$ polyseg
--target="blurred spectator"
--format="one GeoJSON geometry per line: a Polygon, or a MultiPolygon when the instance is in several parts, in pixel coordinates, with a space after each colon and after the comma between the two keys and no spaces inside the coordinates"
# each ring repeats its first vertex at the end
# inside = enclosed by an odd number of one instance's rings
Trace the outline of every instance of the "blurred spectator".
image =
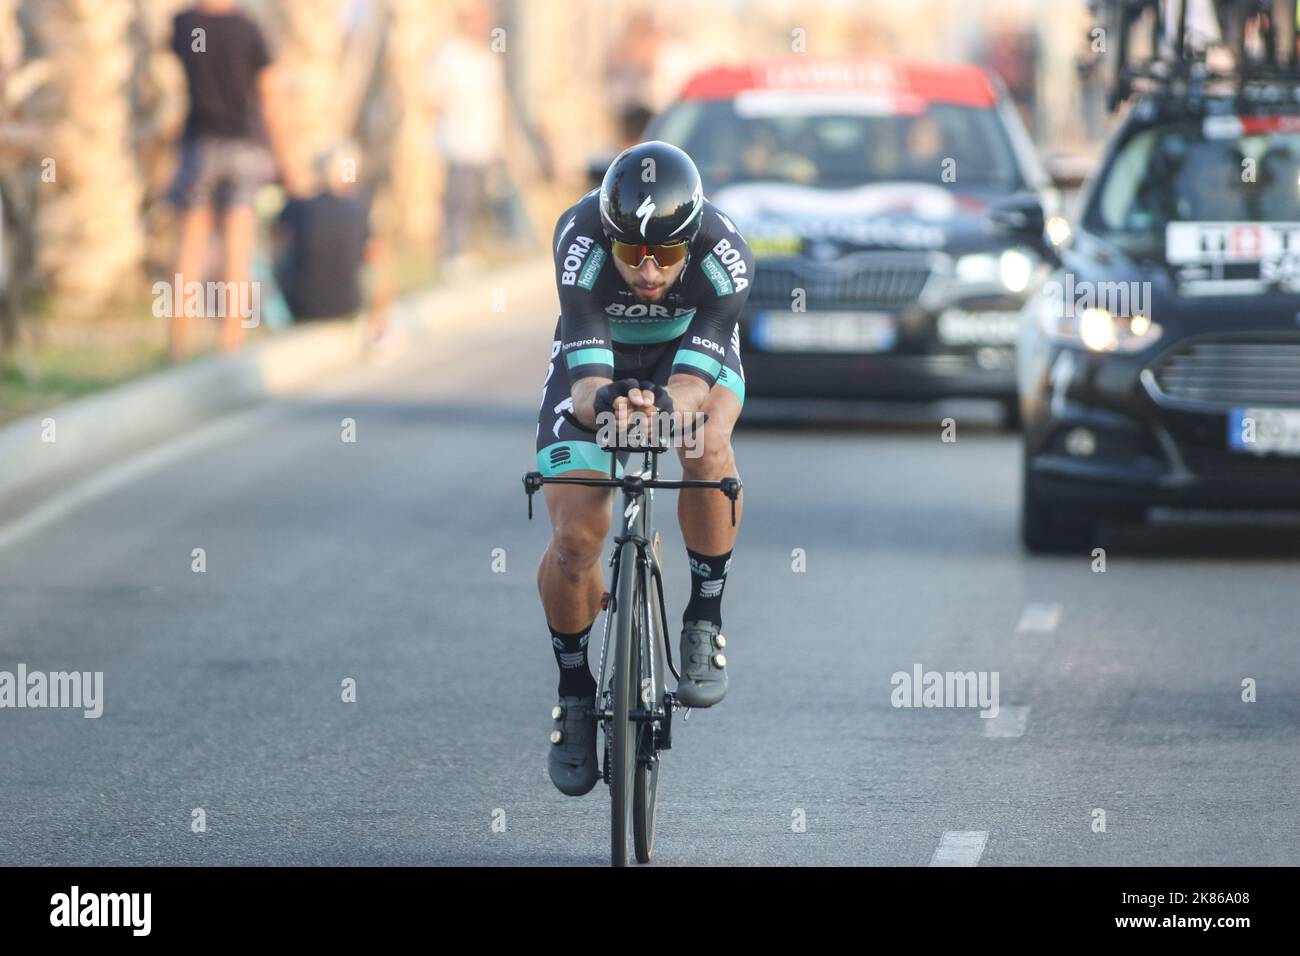
{"type": "Polygon", "coordinates": [[[656,30],[653,51],[652,67],[646,100],[650,108],[656,112],[662,111],[673,102],[691,76],[699,67],[698,57],[684,37],[680,26],[674,23],[668,28],[656,30]]]}
{"type": "Polygon", "coordinates": [[[657,39],[653,19],[650,15],[644,12],[638,12],[629,16],[620,37],[611,50],[605,72],[605,90],[612,113],[624,118],[634,110],[649,110],[651,81],[654,70],[657,39]]]}
{"type": "Polygon", "coordinates": [[[630,16],[618,41],[611,52],[605,72],[605,86],[610,108],[623,124],[622,132],[627,133],[626,119],[641,110],[653,115],[670,104],[688,78],[699,66],[698,58],[677,27],[667,30],[660,28],[651,14],[640,12],[630,16]]]}
{"type": "Polygon", "coordinates": [[[1003,25],[996,28],[987,36],[980,63],[1000,77],[1028,129],[1033,133],[1036,129],[1038,50],[1038,39],[1033,29],[1003,25]]]}
{"type": "Polygon", "coordinates": [[[652,111],[646,106],[639,104],[632,104],[623,108],[620,115],[620,151],[642,142],[645,131],[653,115],[652,111]]]}
{"type": "MultiPolygon", "coordinates": [[[[23,116],[23,102],[41,82],[32,78],[40,67],[24,69],[15,62],[0,57],[0,352],[12,348],[17,341],[19,309],[24,297],[34,287],[35,231],[33,212],[42,156],[41,146],[47,131],[23,116]]],[[[0,54],[16,52],[18,46],[6,51],[0,44],[0,54]]]]}
{"type": "Polygon", "coordinates": [[[458,32],[445,41],[435,53],[429,75],[429,85],[437,127],[438,145],[446,163],[443,239],[444,268],[451,273],[462,272],[473,262],[467,251],[473,226],[485,205],[485,189],[490,170],[501,158],[504,146],[504,117],[506,94],[503,58],[490,48],[492,23],[489,7],[479,0],[470,0],[458,8],[458,32]]]}
{"type": "MultiPolygon", "coordinates": [[[[234,351],[242,340],[244,314],[254,300],[250,284],[250,267],[256,230],[254,193],[275,174],[267,137],[284,171],[285,142],[281,127],[282,109],[270,52],[258,26],[239,9],[235,0],[201,0],[193,7],[175,15],[171,48],[182,61],[188,86],[190,104],[180,148],[179,166],[170,197],[182,213],[177,268],[181,290],[204,278],[205,259],[218,214],[224,243],[224,275],[228,290],[238,290],[239,302],[227,302],[219,342],[222,351],[234,351]]],[[[188,329],[187,295],[176,295],[168,355],[175,362],[185,355],[188,329]]]]}
{"type": "Polygon", "coordinates": [[[317,160],[318,193],[308,198],[291,198],[282,209],[277,225],[278,263],[276,277],[295,321],[349,317],[361,312],[364,302],[361,280],[362,264],[371,266],[372,291],[369,326],[372,340],[380,339],[387,330],[391,292],[387,253],[380,239],[373,235],[370,224],[371,195],[357,187],[358,146],[344,142],[323,153],[317,160]]]}

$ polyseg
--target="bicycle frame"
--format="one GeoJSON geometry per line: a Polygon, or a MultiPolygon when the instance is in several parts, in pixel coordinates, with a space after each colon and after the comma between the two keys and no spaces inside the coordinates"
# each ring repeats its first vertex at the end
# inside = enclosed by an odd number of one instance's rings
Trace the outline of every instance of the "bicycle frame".
{"type": "MultiPolygon", "coordinates": [[[[642,574],[642,592],[646,605],[647,643],[641,650],[648,667],[650,687],[655,686],[653,632],[658,631],[658,639],[663,641],[668,668],[675,678],[679,677],[672,661],[671,647],[667,637],[667,622],[663,594],[661,569],[652,544],[654,486],[639,491],[624,489],[623,530],[614,539],[615,544],[608,563],[613,568],[609,592],[614,613],[606,615],[596,687],[605,688],[606,667],[614,614],[634,612],[632,608],[622,609],[617,607],[618,580],[622,573],[642,574]],[[629,541],[634,545],[636,558],[634,567],[625,570],[621,565],[622,545],[629,541]],[[652,580],[658,593],[660,614],[655,615],[651,599],[650,585],[652,580]]],[[[670,718],[671,706],[667,706],[662,714],[642,709],[636,716],[640,719],[670,718]]],[[[642,468],[633,475],[643,475],[648,460],[653,482],[657,471],[652,453],[647,451],[642,468]]],[[[612,717],[612,712],[602,707],[598,715],[601,719],[612,717]]],[[[646,702],[644,686],[638,695],[644,706],[646,702]]]]}

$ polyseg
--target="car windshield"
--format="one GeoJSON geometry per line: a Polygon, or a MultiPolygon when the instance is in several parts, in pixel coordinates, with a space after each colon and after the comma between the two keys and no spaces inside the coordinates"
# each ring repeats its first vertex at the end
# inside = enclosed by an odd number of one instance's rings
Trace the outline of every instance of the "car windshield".
{"type": "Polygon", "coordinates": [[[1118,151],[1084,221],[1089,231],[1099,234],[1128,254],[1160,254],[1169,222],[1300,222],[1300,131],[1242,132],[1241,124],[1227,118],[1235,129],[1199,122],[1183,122],[1147,129],[1130,138],[1118,151]]]}
{"type": "Polygon", "coordinates": [[[865,97],[841,98],[742,96],[734,100],[683,101],[668,110],[653,135],[683,148],[697,162],[707,191],[738,182],[771,181],[828,187],[846,187],[875,182],[907,180],[1002,190],[1023,188],[1010,143],[994,109],[932,103],[901,112],[865,97]]]}

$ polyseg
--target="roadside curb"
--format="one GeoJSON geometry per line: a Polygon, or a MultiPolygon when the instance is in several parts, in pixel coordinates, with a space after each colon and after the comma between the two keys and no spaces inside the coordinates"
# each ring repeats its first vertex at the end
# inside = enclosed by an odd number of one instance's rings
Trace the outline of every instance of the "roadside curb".
{"type": "MultiPolygon", "coordinates": [[[[364,318],[294,327],[242,353],[209,357],[146,376],[68,403],[42,410],[0,427],[0,500],[29,494],[69,473],[268,398],[305,387],[329,375],[361,364],[369,353],[364,318]]],[[[454,336],[477,320],[493,319],[492,296],[499,289],[510,295],[540,293],[554,280],[550,260],[543,259],[472,277],[461,282],[413,294],[393,304],[392,329],[414,340],[440,335],[454,336]]]]}

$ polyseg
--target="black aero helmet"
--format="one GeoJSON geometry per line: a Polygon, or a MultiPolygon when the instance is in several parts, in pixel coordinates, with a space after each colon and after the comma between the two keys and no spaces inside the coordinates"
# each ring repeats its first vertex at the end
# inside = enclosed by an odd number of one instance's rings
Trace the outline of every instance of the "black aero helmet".
{"type": "Polygon", "coordinates": [[[700,175],[692,159],[678,147],[659,141],[649,141],[629,148],[616,157],[606,172],[600,190],[600,213],[603,227],[610,238],[629,244],[660,245],[692,240],[699,229],[702,218],[703,195],[700,175]]]}

